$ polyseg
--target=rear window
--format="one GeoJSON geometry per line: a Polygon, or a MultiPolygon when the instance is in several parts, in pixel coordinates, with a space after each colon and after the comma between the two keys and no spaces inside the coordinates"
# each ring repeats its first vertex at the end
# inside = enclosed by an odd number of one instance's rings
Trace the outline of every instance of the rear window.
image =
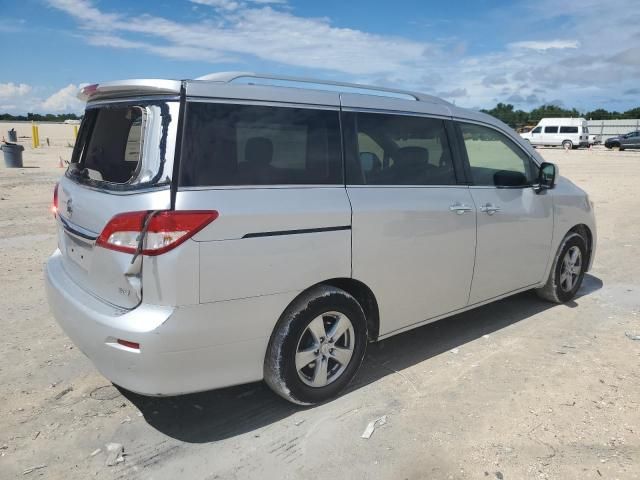
{"type": "Polygon", "coordinates": [[[264,185],[300,184],[343,184],[343,173],[340,145],[338,112],[331,110],[245,105],[235,105],[199,102],[190,102],[187,107],[181,159],[180,185],[187,186],[264,185]]]}
{"type": "Polygon", "coordinates": [[[560,127],[560,133],[578,133],[578,127],[576,126],[562,126],[564,127],[560,127]]]}
{"type": "Polygon", "coordinates": [[[169,182],[172,165],[165,165],[168,156],[172,161],[175,142],[175,128],[172,124],[172,117],[177,118],[178,102],[148,102],[140,104],[124,104],[120,103],[108,104],[88,108],[83,119],[67,175],[82,183],[94,184],[106,188],[131,188],[135,186],[169,182]]]}

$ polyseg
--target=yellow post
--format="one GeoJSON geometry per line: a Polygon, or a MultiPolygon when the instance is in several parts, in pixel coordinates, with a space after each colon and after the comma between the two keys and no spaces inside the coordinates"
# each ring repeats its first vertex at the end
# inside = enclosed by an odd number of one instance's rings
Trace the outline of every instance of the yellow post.
{"type": "Polygon", "coordinates": [[[77,138],[78,130],[78,126],[76,125],[73,126],[74,138],[77,138]]]}
{"type": "Polygon", "coordinates": [[[38,126],[33,122],[32,123],[32,142],[33,148],[37,148],[40,146],[38,126]]]}

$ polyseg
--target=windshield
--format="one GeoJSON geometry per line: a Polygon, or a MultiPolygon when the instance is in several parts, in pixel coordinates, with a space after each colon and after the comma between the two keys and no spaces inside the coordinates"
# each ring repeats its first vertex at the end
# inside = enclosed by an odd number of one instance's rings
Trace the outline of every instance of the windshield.
{"type": "Polygon", "coordinates": [[[77,181],[109,189],[129,189],[169,183],[171,179],[178,109],[178,102],[152,101],[143,102],[119,102],[89,106],[86,111],[82,122],[67,175],[77,181]]]}

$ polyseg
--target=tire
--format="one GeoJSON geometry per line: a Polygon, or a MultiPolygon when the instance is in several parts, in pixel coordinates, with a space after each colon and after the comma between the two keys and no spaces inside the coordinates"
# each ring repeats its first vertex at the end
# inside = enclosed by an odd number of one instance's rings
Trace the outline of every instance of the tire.
{"type": "Polygon", "coordinates": [[[300,405],[311,405],[324,402],[338,395],[353,379],[361,364],[365,354],[367,345],[367,323],[363,309],[353,296],[341,289],[326,285],[319,285],[302,294],[292,302],[282,315],[271,337],[264,363],[264,378],[269,387],[276,393],[291,402],[300,405]],[[337,324],[345,332],[333,338],[329,337],[332,330],[337,324]],[[338,357],[345,359],[342,364],[338,357]],[[352,353],[347,357],[349,349],[352,353]]]}
{"type": "Polygon", "coordinates": [[[610,148],[614,150],[621,150],[621,148],[619,144],[611,144],[611,147],[610,148]]]}
{"type": "Polygon", "coordinates": [[[582,283],[587,265],[589,254],[586,240],[578,233],[571,232],[563,240],[554,259],[550,273],[546,283],[543,287],[535,290],[538,296],[553,303],[563,303],[569,301],[574,298],[582,283]],[[577,251],[578,253],[577,261],[573,260],[577,251]]]}
{"type": "Polygon", "coordinates": [[[562,142],[562,146],[565,150],[569,150],[573,148],[573,144],[570,140],[566,140],[562,142]]]}

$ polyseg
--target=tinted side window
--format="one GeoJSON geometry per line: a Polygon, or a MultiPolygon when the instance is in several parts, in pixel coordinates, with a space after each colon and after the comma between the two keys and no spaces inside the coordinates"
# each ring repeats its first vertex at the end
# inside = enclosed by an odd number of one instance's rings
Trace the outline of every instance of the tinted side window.
{"type": "Polygon", "coordinates": [[[546,126],[544,130],[545,133],[558,133],[558,127],[556,126],[546,126]]]}
{"type": "Polygon", "coordinates": [[[473,124],[462,124],[460,126],[470,166],[472,180],[475,185],[496,186],[523,186],[532,184],[535,178],[535,166],[529,157],[516,145],[504,135],[493,129],[473,124]]]}
{"type": "Polygon", "coordinates": [[[181,162],[180,185],[185,186],[262,185],[291,184],[343,184],[343,173],[340,145],[338,111],[295,108],[239,105],[192,102],[187,105],[181,162]]]}
{"type": "Polygon", "coordinates": [[[347,118],[355,118],[357,146],[357,157],[356,166],[360,171],[349,175],[349,183],[356,184],[385,185],[452,185],[457,183],[444,123],[442,120],[412,116],[365,113],[358,113],[347,118]]]}
{"type": "Polygon", "coordinates": [[[578,133],[578,127],[576,126],[562,126],[564,127],[560,127],[560,133],[578,133]]]}

